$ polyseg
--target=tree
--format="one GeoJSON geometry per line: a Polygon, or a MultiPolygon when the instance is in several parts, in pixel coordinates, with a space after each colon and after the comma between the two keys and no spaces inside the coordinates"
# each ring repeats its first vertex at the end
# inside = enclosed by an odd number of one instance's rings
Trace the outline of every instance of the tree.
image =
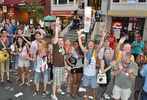
{"type": "Polygon", "coordinates": [[[43,12],[43,8],[38,5],[38,0],[34,0],[34,2],[32,3],[28,2],[25,0],[23,0],[23,3],[26,5],[20,9],[25,10],[29,11],[28,12],[29,18],[30,21],[31,17],[30,19],[31,12],[32,13],[36,14],[36,22],[38,22],[39,14],[41,12],[43,12]]]}

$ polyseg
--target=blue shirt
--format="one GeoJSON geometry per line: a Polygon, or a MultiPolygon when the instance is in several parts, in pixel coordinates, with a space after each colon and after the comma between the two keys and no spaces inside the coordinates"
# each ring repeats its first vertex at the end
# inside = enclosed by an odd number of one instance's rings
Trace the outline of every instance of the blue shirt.
{"type": "Polygon", "coordinates": [[[146,63],[143,67],[143,68],[140,73],[141,75],[141,76],[145,77],[145,82],[143,88],[144,91],[147,92],[147,65],[146,63]]]}
{"type": "Polygon", "coordinates": [[[133,50],[132,53],[135,54],[139,54],[143,51],[141,50],[144,49],[144,42],[140,41],[142,42],[140,43],[137,41],[133,41],[132,45],[133,47],[134,46],[133,50]],[[137,46],[135,46],[133,45],[136,45],[137,43],[137,46]]]}

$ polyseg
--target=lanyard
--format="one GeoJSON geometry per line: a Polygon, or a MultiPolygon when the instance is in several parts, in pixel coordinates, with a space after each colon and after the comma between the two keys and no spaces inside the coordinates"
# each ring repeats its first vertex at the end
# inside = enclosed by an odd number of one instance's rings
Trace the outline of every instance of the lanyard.
{"type": "Polygon", "coordinates": [[[128,67],[124,66],[123,60],[122,62],[123,68],[128,68],[130,67],[130,63],[133,61],[131,59],[129,63],[127,66],[128,67]]]}
{"type": "Polygon", "coordinates": [[[136,41],[136,44],[138,46],[142,45],[141,44],[141,40],[139,44],[137,44],[138,41],[136,41]]]}
{"type": "Polygon", "coordinates": [[[43,59],[47,56],[47,50],[46,48],[46,52],[45,56],[43,51],[43,54],[41,53],[42,54],[38,53],[38,56],[43,59]]]}
{"type": "Polygon", "coordinates": [[[93,55],[94,57],[95,52],[94,48],[91,53],[90,55],[89,53],[89,49],[86,54],[86,55],[88,58],[89,60],[93,55]]]}
{"type": "Polygon", "coordinates": [[[108,59],[104,57],[104,61],[106,62],[107,66],[110,66],[110,63],[108,59]]]}
{"type": "Polygon", "coordinates": [[[2,36],[1,39],[2,41],[7,47],[9,45],[9,41],[7,37],[6,38],[5,42],[4,43],[4,38],[2,36]],[[5,43],[6,43],[7,44],[5,44],[5,43]]]}

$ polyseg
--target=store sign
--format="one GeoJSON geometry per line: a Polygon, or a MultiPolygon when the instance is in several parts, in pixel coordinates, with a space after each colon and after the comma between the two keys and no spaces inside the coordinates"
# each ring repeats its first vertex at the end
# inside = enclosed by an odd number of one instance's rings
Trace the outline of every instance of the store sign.
{"type": "Polygon", "coordinates": [[[5,6],[3,6],[3,12],[6,13],[7,13],[7,7],[5,6]]]}
{"type": "Polygon", "coordinates": [[[91,7],[85,7],[85,15],[84,28],[84,32],[89,32],[90,28],[91,20],[91,7]]]}
{"type": "Polygon", "coordinates": [[[75,12],[73,10],[65,11],[67,10],[63,11],[51,11],[51,14],[54,15],[71,15],[75,12]]]}

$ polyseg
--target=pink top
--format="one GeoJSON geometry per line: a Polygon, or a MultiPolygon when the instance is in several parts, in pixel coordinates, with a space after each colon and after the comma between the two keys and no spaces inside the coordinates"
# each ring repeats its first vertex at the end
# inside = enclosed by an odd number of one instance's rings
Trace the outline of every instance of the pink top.
{"type": "Polygon", "coordinates": [[[31,54],[35,56],[36,52],[38,49],[38,42],[39,41],[35,40],[31,43],[30,51],[30,55],[31,54]]]}
{"type": "Polygon", "coordinates": [[[18,48],[19,58],[19,60],[26,60],[26,56],[28,53],[26,46],[22,47],[24,48],[18,48]]]}

